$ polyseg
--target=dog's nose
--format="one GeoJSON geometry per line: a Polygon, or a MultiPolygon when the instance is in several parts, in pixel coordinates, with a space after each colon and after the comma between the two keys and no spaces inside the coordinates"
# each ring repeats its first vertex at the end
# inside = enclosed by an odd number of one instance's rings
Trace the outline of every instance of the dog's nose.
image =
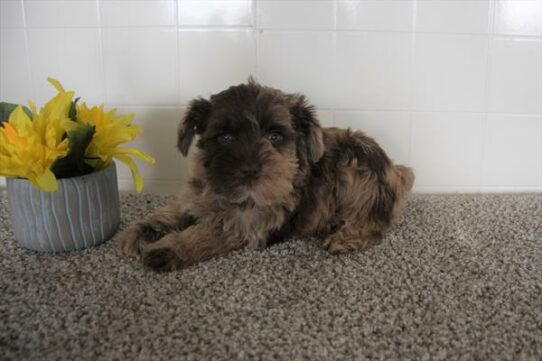
{"type": "Polygon", "coordinates": [[[257,164],[247,164],[249,165],[245,165],[241,168],[241,172],[244,177],[255,177],[260,173],[261,167],[257,164]]]}

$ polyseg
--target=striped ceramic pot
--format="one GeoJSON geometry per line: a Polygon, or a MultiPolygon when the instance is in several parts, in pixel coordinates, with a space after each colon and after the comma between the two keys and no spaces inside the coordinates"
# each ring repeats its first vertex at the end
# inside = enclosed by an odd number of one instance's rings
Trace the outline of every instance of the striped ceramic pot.
{"type": "Polygon", "coordinates": [[[12,225],[16,238],[22,246],[36,251],[51,252],[61,252],[79,250],[99,244],[112,237],[116,231],[120,222],[120,206],[115,163],[99,171],[82,176],[62,179],[58,180],[59,186],[56,192],[43,192],[34,187],[28,180],[11,178],[7,178],[7,188],[12,225]]]}

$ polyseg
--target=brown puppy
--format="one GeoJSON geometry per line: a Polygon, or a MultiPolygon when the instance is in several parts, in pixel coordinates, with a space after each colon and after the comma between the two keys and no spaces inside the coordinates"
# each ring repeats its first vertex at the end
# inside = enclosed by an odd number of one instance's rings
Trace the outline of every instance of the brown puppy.
{"type": "Polygon", "coordinates": [[[289,237],[317,237],[323,240],[324,247],[333,253],[365,249],[379,241],[403,206],[406,193],[413,187],[414,173],[407,167],[394,165],[376,142],[361,132],[334,128],[321,128],[313,110],[302,95],[286,94],[278,90],[259,85],[250,78],[249,83],[232,87],[211,97],[209,101],[201,98],[192,101],[179,132],[178,146],[182,154],[186,156],[195,135],[199,136],[194,172],[187,191],[166,207],[153,213],[146,219],[132,224],[117,237],[125,253],[131,256],[141,257],[145,265],[158,270],[172,270],[244,247],[262,247],[289,237]]]}

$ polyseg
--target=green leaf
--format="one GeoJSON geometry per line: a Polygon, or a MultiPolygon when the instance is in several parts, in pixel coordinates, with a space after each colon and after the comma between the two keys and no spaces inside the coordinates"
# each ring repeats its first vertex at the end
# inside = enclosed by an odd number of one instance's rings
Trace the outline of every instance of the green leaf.
{"type": "Polygon", "coordinates": [[[78,97],[73,101],[72,102],[69,111],[68,115],[69,117],[72,121],[76,121],[76,111],[77,113],[76,106],[77,103],[80,99],[80,97],[78,97]]]}
{"type": "Polygon", "coordinates": [[[90,173],[95,169],[84,161],[84,155],[95,131],[95,127],[87,124],[80,127],[74,131],[68,132],[69,146],[68,152],[66,156],[55,161],[51,168],[57,179],[79,176],[90,173]]]}
{"type": "MultiPolygon", "coordinates": [[[[19,105],[17,104],[4,102],[0,102],[0,124],[3,122],[8,120],[10,115],[14,109],[15,110],[19,105]]],[[[23,106],[23,109],[27,115],[31,118],[32,118],[32,112],[25,106],[23,106]]]]}

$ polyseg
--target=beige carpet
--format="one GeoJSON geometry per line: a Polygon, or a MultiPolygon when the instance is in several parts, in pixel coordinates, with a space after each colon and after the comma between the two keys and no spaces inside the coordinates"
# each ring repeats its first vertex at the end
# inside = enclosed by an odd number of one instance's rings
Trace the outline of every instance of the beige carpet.
{"type": "MultiPolygon", "coordinates": [[[[241,251],[171,274],[156,274],[123,257],[112,241],[83,252],[58,255],[44,255],[21,249],[13,238],[8,217],[5,194],[0,200],[1,241],[0,246],[0,360],[368,360],[542,360],[542,194],[519,195],[414,195],[408,203],[405,215],[381,244],[367,252],[342,256],[330,256],[310,240],[293,240],[262,251],[241,251]]],[[[162,196],[131,196],[122,197],[124,222],[141,217],[166,201],[162,196]]]]}

